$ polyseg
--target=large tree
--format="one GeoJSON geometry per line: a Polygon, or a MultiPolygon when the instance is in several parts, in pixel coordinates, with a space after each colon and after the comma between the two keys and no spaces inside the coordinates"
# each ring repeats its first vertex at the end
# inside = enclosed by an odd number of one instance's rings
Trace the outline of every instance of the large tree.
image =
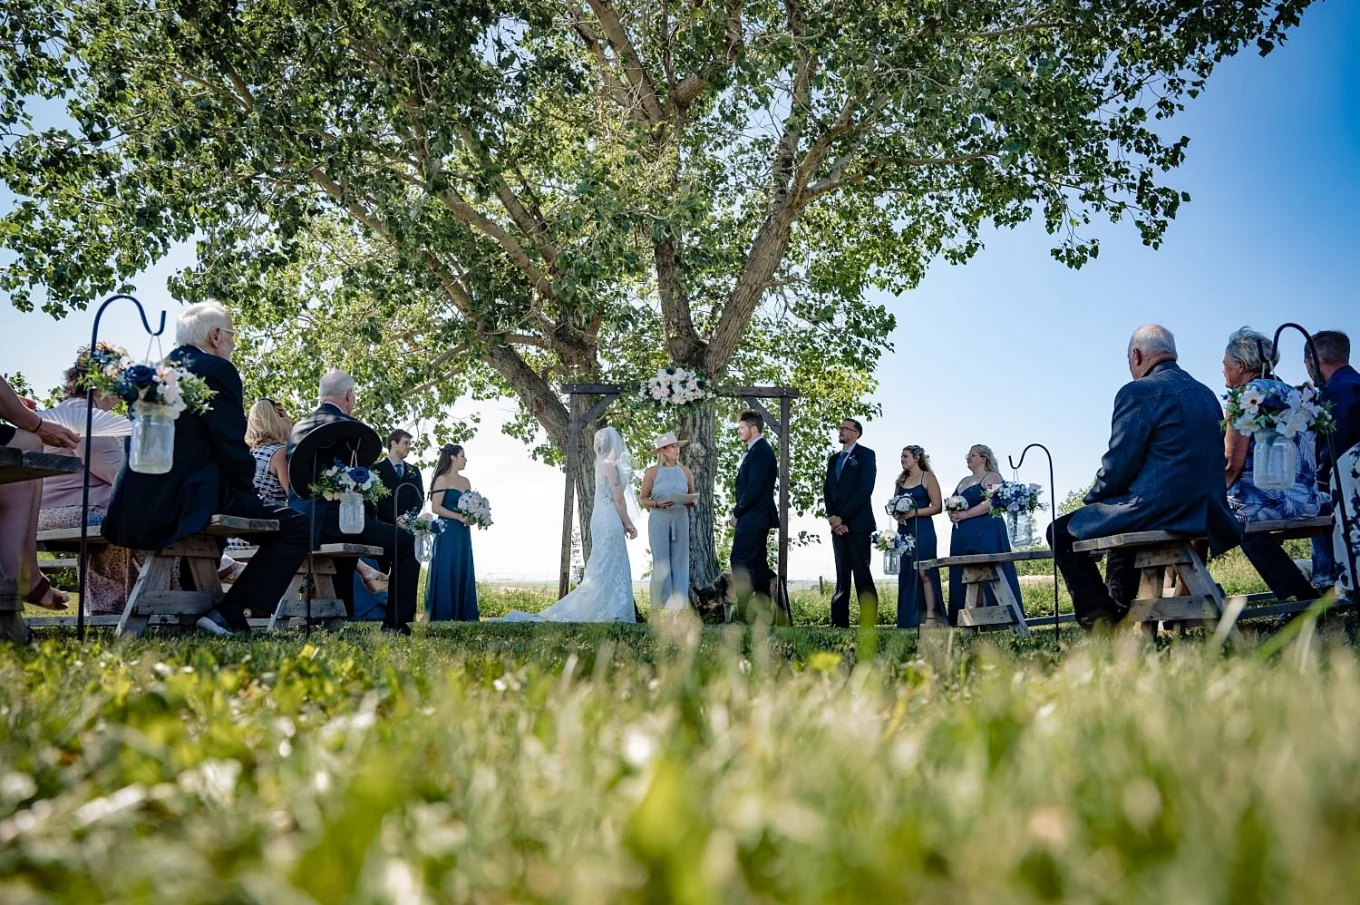
{"type": "MultiPolygon", "coordinates": [[[[911,288],[935,258],[964,262],[980,248],[980,229],[1043,217],[1060,260],[1077,267],[1099,252],[1091,219],[1130,220],[1155,247],[1185,197],[1159,180],[1182,161],[1188,141],[1158,127],[1200,90],[1215,64],[1251,43],[1269,53],[1310,0],[923,0],[919,2],[552,0],[179,0],[56,0],[0,13],[0,126],[5,129],[0,178],[19,201],[0,223],[0,243],[15,256],[0,279],[17,306],[66,312],[146,267],[177,241],[197,237],[200,263],[176,287],[184,299],[215,293],[242,309],[262,365],[299,384],[313,376],[323,355],[292,356],[293,343],[347,357],[388,409],[427,415],[456,395],[513,393],[522,405],[521,436],[544,434],[557,455],[567,442],[567,411],[555,383],[635,378],[663,363],[681,364],[723,382],[784,381],[810,387],[814,416],[802,428],[797,502],[814,506],[820,426],[855,408],[894,322],[865,292],[911,288]],[[61,99],[68,120],[47,128],[32,118],[34,98],[61,99]]],[[[690,410],[679,423],[704,493],[694,551],[701,581],[714,563],[715,405],[690,410]]]]}

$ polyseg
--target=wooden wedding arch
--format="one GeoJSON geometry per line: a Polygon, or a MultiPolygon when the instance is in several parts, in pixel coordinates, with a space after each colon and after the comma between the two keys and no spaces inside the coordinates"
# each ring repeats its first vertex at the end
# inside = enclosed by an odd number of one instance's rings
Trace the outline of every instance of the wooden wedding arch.
{"type": "MultiPolygon", "coordinates": [[[[747,407],[760,415],[767,430],[775,432],[779,441],[779,523],[777,575],[785,616],[789,618],[787,587],[790,450],[789,426],[791,401],[801,396],[800,389],[783,386],[754,386],[750,387],[722,387],[711,390],[709,395],[741,399],[747,407]],[[761,400],[778,399],[778,420],[769,412],[761,400]]],[[[614,401],[626,394],[638,394],[640,384],[565,384],[560,389],[569,396],[569,426],[566,461],[564,508],[559,581],[559,599],[568,593],[571,561],[571,543],[576,484],[581,455],[580,442],[582,429],[601,416],[614,401]],[[600,397],[589,410],[583,412],[584,396],[600,397]]]]}

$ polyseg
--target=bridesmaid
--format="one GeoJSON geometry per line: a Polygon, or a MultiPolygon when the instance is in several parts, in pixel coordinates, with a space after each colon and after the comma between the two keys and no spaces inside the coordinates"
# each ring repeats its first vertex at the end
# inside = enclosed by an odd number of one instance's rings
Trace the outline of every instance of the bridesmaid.
{"type": "Polygon", "coordinates": [[[897,628],[913,628],[919,624],[922,602],[925,610],[925,626],[939,626],[945,624],[942,605],[943,599],[939,569],[917,569],[915,563],[938,557],[937,536],[932,517],[942,511],[942,498],[939,483],[931,469],[928,456],[920,445],[908,445],[901,451],[902,472],[896,481],[894,495],[911,495],[917,507],[912,514],[897,516],[899,534],[913,537],[916,543],[914,551],[910,557],[904,556],[898,580],[897,628]]]}
{"type": "MultiPolygon", "coordinates": [[[[971,475],[960,482],[955,492],[969,503],[969,509],[948,514],[953,525],[949,556],[976,554],[1011,552],[1004,520],[992,517],[990,503],[984,496],[1003,480],[996,467],[996,456],[988,446],[979,444],[971,447],[966,460],[971,475]]],[[[962,567],[950,567],[949,622],[956,625],[958,612],[965,605],[965,587],[962,581],[962,567]]],[[[1000,566],[1001,573],[1024,608],[1014,564],[1007,563],[1000,566]]],[[[986,605],[998,605],[994,595],[989,589],[986,593],[986,605]]]]}
{"type": "Polygon", "coordinates": [[[673,499],[677,494],[694,494],[694,478],[689,468],[679,463],[681,445],[673,431],[657,437],[654,446],[657,462],[644,472],[641,490],[641,505],[650,510],[648,527],[652,556],[652,572],[650,584],[650,611],[687,610],[690,604],[689,591],[690,586],[689,547],[690,533],[689,504],[676,505],[673,499]]]}
{"type": "Polygon", "coordinates": [[[433,513],[447,521],[444,532],[435,536],[433,556],[429,567],[425,605],[426,621],[479,621],[470,524],[457,510],[457,502],[463,493],[471,489],[469,481],[461,474],[467,462],[463,447],[449,444],[442,447],[432,482],[430,494],[433,513]]]}

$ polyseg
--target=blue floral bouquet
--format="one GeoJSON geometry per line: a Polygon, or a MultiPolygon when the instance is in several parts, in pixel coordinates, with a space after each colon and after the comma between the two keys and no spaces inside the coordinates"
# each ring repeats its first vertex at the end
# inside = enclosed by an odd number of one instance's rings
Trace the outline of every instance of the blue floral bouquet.
{"type": "Polygon", "coordinates": [[[915,540],[911,535],[900,534],[895,531],[884,531],[874,533],[871,538],[872,546],[881,552],[890,553],[906,554],[912,552],[915,547],[915,540]]]}
{"type": "Polygon", "coordinates": [[[168,359],[156,365],[135,362],[119,347],[102,343],[83,356],[87,383],[101,392],[118,397],[130,406],[139,403],[164,406],[172,410],[176,417],[188,408],[200,414],[208,411],[214,392],[205,381],[176,362],[168,359]]]}
{"type": "Polygon", "coordinates": [[[914,514],[917,508],[916,500],[909,492],[893,496],[885,506],[885,511],[890,517],[895,518],[914,514]]]}
{"type": "Polygon", "coordinates": [[[1257,379],[1232,389],[1223,397],[1226,402],[1226,415],[1223,426],[1248,436],[1260,431],[1275,431],[1290,439],[1302,431],[1325,433],[1334,430],[1335,423],[1330,411],[1330,403],[1320,403],[1316,389],[1309,382],[1295,388],[1276,380],[1257,379]]]}
{"type": "Polygon", "coordinates": [[[398,517],[397,525],[412,534],[426,534],[435,535],[442,534],[447,526],[447,522],[431,513],[422,513],[420,509],[416,508],[398,517]]]}
{"type": "Polygon", "coordinates": [[[312,495],[333,501],[340,500],[343,493],[350,492],[359,493],[366,502],[373,503],[388,495],[390,491],[372,470],[363,466],[346,466],[338,460],[323,472],[309,487],[312,495]]]}
{"type": "Polygon", "coordinates": [[[1031,513],[1043,506],[1038,497],[1043,492],[1039,485],[1004,481],[991,489],[989,496],[991,507],[991,514],[995,517],[1003,517],[1009,513],[1031,513]]]}

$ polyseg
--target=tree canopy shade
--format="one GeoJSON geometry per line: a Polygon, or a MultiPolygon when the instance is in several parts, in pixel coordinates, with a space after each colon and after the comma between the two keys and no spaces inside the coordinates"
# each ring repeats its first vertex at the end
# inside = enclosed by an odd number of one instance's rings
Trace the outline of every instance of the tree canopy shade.
{"type": "MultiPolygon", "coordinates": [[[[963,263],[980,248],[980,229],[1043,217],[1059,260],[1077,267],[1100,251],[1092,219],[1127,220],[1155,247],[1185,197],[1160,179],[1183,160],[1188,138],[1167,138],[1157,126],[1200,91],[1215,64],[1249,45],[1269,53],[1310,0],[923,0],[919,2],[424,0],[55,0],[9,7],[0,16],[0,178],[18,200],[0,221],[0,243],[13,257],[0,278],[18,308],[63,313],[116,286],[185,239],[197,239],[199,262],[174,287],[186,299],[215,294],[240,311],[265,377],[300,389],[327,365],[348,365],[385,411],[427,416],[456,396],[514,394],[523,408],[516,430],[552,458],[566,442],[567,412],[555,383],[630,381],[671,362],[728,382],[802,387],[795,503],[813,507],[826,425],[858,413],[894,321],[865,291],[910,289],[936,258],[963,263]],[[70,121],[40,129],[29,115],[34,98],[61,98],[70,121]]],[[[717,459],[712,405],[681,418],[701,487],[711,487],[717,459]]],[[[712,532],[698,531],[696,552],[712,560],[712,532]]],[[[711,492],[700,506],[701,526],[714,523],[711,492]]]]}

